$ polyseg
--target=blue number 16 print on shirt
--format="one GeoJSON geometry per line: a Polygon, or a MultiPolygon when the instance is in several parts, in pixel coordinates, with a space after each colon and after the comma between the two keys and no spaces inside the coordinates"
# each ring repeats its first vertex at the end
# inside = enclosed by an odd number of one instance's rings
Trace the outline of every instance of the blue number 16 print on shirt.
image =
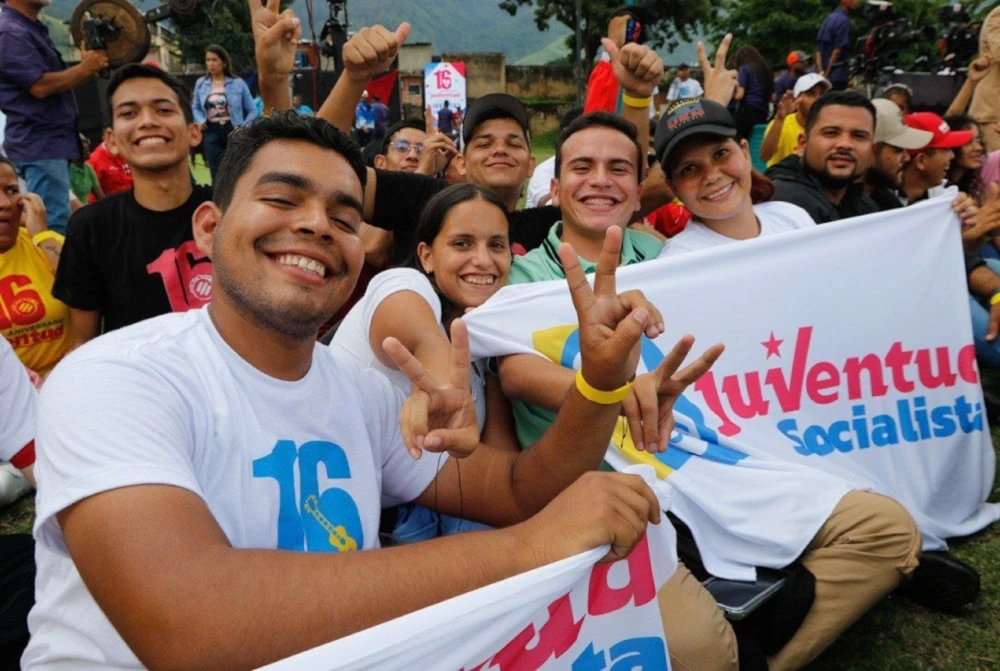
{"type": "Polygon", "coordinates": [[[319,492],[319,467],[324,466],[327,479],[351,479],[350,467],[343,449],[334,443],[323,441],[311,441],[298,446],[291,440],[279,440],[269,455],[253,461],[253,474],[255,478],[271,478],[277,481],[279,488],[278,532],[277,545],[279,549],[286,550],[318,552],[342,552],[360,549],[364,544],[363,528],[356,503],[347,491],[333,486],[319,492]],[[295,468],[299,470],[299,490],[297,499],[295,488],[295,468]]]}

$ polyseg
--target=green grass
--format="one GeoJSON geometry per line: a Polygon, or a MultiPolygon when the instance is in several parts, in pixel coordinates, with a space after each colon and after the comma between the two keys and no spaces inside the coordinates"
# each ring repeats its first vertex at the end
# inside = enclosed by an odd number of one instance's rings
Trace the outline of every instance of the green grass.
{"type": "MultiPolygon", "coordinates": [[[[983,671],[1000,668],[1000,524],[996,524],[977,535],[952,543],[952,554],[978,570],[982,579],[982,592],[977,602],[956,616],[932,612],[906,601],[890,596],[862,618],[833,644],[819,659],[808,667],[812,671],[839,671],[843,669],[866,671],[983,671]]],[[[0,511],[0,534],[30,533],[34,510],[34,496],[29,496],[0,511]]],[[[990,501],[1000,501],[1000,476],[995,481],[990,501]]],[[[1000,459],[1000,427],[992,432],[994,447],[1000,459]]]]}
{"type": "Polygon", "coordinates": [[[211,185],[211,174],[209,168],[200,155],[196,159],[192,159],[190,162],[191,169],[197,184],[202,185],[211,185]]]}

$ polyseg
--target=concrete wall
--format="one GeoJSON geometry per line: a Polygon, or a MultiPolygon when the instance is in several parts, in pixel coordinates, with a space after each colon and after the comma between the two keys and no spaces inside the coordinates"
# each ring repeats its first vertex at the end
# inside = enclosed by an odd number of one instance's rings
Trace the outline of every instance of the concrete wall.
{"type": "Polygon", "coordinates": [[[404,43],[398,53],[398,62],[400,73],[415,74],[419,73],[422,76],[425,64],[432,61],[432,47],[431,43],[413,43],[415,44],[404,43]]]}
{"type": "Polygon", "coordinates": [[[576,85],[573,67],[567,64],[565,65],[526,66],[507,66],[506,71],[506,93],[522,99],[552,99],[575,98],[576,92],[576,85]]]}
{"type": "Polygon", "coordinates": [[[529,117],[529,128],[533,138],[554,128],[558,127],[560,117],[571,109],[575,104],[575,99],[564,102],[548,102],[532,103],[527,106],[529,117]]]}
{"type": "Polygon", "coordinates": [[[502,93],[506,91],[506,62],[504,53],[448,53],[441,55],[441,60],[447,62],[463,61],[466,65],[467,81],[467,96],[470,101],[491,93],[502,93]]]}

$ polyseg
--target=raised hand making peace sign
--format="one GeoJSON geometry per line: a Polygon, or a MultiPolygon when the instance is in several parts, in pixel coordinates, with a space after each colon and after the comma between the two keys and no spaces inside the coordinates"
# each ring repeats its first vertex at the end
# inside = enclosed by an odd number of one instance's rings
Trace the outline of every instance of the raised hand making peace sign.
{"type": "Polygon", "coordinates": [[[301,35],[301,22],[289,7],[279,14],[280,0],[267,0],[266,5],[259,0],[248,0],[257,64],[261,74],[287,75],[294,67],[297,45],[301,35]]]}
{"type": "Polygon", "coordinates": [[[697,45],[697,55],[704,81],[704,97],[728,107],[737,87],[737,71],[726,68],[726,60],[730,44],[732,40],[732,34],[727,34],[720,44],[716,53],[714,66],[708,59],[704,44],[699,41],[697,45]]]}
{"type": "Polygon", "coordinates": [[[423,449],[433,452],[447,451],[454,457],[468,457],[479,444],[479,432],[473,399],[470,390],[470,354],[468,333],[465,324],[458,318],[451,324],[451,345],[452,355],[447,378],[439,381],[397,338],[387,337],[382,344],[383,349],[411,382],[411,393],[400,413],[401,431],[405,446],[414,459],[419,459],[423,449]]]}
{"type": "Polygon", "coordinates": [[[600,390],[615,390],[633,378],[640,355],[640,338],[651,321],[653,308],[640,292],[616,293],[615,272],[619,262],[623,231],[619,226],[608,228],[597,264],[592,289],[588,281],[575,251],[569,243],[561,244],[558,250],[579,322],[582,374],[587,383],[600,390]]]}

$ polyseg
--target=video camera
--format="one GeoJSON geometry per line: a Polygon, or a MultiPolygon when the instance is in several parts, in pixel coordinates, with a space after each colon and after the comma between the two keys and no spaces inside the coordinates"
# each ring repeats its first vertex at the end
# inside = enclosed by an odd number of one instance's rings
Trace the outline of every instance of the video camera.
{"type": "Polygon", "coordinates": [[[936,16],[941,23],[948,27],[947,31],[938,44],[938,51],[941,56],[944,66],[953,70],[959,68],[967,67],[978,52],[981,23],[971,21],[971,17],[961,4],[946,4],[936,10],[936,16]]]}
{"type": "Polygon", "coordinates": [[[893,66],[901,53],[912,45],[934,39],[934,30],[929,27],[915,27],[907,17],[896,17],[891,3],[883,0],[872,0],[863,6],[862,15],[869,23],[874,24],[870,32],[858,39],[851,65],[851,75],[862,74],[866,80],[874,80],[884,68],[893,66]]]}
{"type": "Polygon", "coordinates": [[[329,16],[322,28],[319,39],[320,43],[319,47],[322,54],[337,59],[341,57],[343,47],[347,39],[348,17],[346,0],[326,0],[330,11],[329,16]],[[339,18],[343,12],[343,23],[339,18]]]}
{"type": "Polygon", "coordinates": [[[110,67],[116,67],[131,62],[138,62],[145,58],[150,46],[149,25],[169,18],[177,25],[183,26],[199,20],[195,10],[207,0],[170,0],[141,14],[129,0],[83,0],[74,9],[70,22],[70,30],[75,44],[83,42],[88,50],[103,50],[107,52],[110,67]]]}

